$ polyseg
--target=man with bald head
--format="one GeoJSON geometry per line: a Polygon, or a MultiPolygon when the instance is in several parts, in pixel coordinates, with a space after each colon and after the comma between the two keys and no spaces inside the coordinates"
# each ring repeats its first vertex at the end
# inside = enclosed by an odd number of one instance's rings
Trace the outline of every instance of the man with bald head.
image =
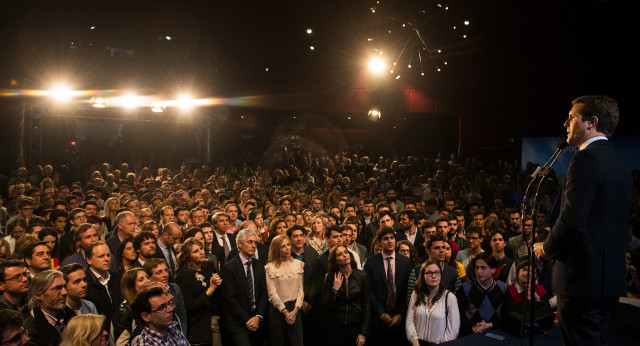
{"type": "Polygon", "coordinates": [[[167,263],[170,273],[170,280],[174,275],[177,262],[176,253],[174,246],[179,241],[182,236],[182,229],[176,222],[170,222],[165,225],[164,230],[160,236],[158,237],[155,255],[154,257],[164,259],[167,263]]]}

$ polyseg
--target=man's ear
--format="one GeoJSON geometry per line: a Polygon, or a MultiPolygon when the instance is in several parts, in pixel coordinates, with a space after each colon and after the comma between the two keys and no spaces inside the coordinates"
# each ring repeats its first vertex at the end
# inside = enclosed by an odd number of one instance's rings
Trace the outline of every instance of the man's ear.
{"type": "Polygon", "coordinates": [[[151,322],[150,321],[149,314],[145,312],[144,312],[140,315],[142,319],[142,320],[147,323],[151,322]]]}

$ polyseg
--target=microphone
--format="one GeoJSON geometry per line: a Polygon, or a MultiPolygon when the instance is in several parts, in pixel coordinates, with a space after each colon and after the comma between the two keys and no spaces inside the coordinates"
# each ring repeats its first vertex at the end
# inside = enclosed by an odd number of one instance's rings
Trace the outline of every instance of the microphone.
{"type": "Polygon", "coordinates": [[[531,175],[532,178],[542,177],[546,177],[549,173],[553,165],[561,153],[568,145],[568,144],[565,140],[558,145],[556,150],[546,163],[542,166],[539,166],[531,175]],[[553,160],[550,167],[547,165],[553,160]]]}

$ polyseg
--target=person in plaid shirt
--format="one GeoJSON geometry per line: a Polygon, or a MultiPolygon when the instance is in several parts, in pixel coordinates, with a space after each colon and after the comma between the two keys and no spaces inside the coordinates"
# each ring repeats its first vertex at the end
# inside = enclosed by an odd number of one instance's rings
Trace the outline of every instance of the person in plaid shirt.
{"type": "Polygon", "coordinates": [[[175,308],[175,304],[173,300],[169,295],[165,294],[161,287],[153,287],[139,292],[131,306],[134,314],[144,322],[145,327],[141,334],[137,336],[133,339],[132,346],[188,346],[189,344],[182,332],[178,328],[173,325],[173,312],[175,308]]]}

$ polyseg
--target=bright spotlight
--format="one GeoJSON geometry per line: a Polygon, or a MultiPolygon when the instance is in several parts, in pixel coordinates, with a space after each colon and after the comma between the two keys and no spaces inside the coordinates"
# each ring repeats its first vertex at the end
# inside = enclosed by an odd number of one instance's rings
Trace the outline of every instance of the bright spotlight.
{"type": "Polygon", "coordinates": [[[53,99],[59,102],[62,102],[70,100],[72,96],[72,92],[67,86],[61,85],[57,85],[51,90],[50,95],[53,99]]]}
{"type": "Polygon", "coordinates": [[[94,108],[106,108],[107,106],[107,100],[101,97],[95,97],[91,99],[90,102],[94,108]]]}
{"type": "Polygon", "coordinates": [[[180,109],[184,110],[188,110],[192,109],[195,105],[193,98],[187,95],[181,95],[177,100],[176,104],[180,109]]]}
{"type": "Polygon", "coordinates": [[[313,32],[314,31],[310,28],[309,27],[306,31],[307,34],[312,34],[313,32]]]}
{"type": "Polygon", "coordinates": [[[158,101],[155,101],[151,103],[151,108],[152,112],[157,113],[163,112],[165,107],[166,107],[162,102],[158,101]]]}
{"type": "Polygon", "coordinates": [[[369,110],[368,115],[370,120],[372,121],[376,121],[380,119],[381,117],[381,112],[380,110],[376,108],[373,108],[369,110]]]}
{"type": "Polygon", "coordinates": [[[379,75],[386,71],[386,65],[387,65],[385,60],[379,57],[374,57],[376,58],[371,58],[371,59],[368,64],[369,71],[374,74],[379,75]]]}
{"type": "Polygon", "coordinates": [[[140,99],[136,96],[132,94],[126,94],[120,99],[121,106],[127,109],[133,109],[139,106],[140,104],[140,99]]]}

